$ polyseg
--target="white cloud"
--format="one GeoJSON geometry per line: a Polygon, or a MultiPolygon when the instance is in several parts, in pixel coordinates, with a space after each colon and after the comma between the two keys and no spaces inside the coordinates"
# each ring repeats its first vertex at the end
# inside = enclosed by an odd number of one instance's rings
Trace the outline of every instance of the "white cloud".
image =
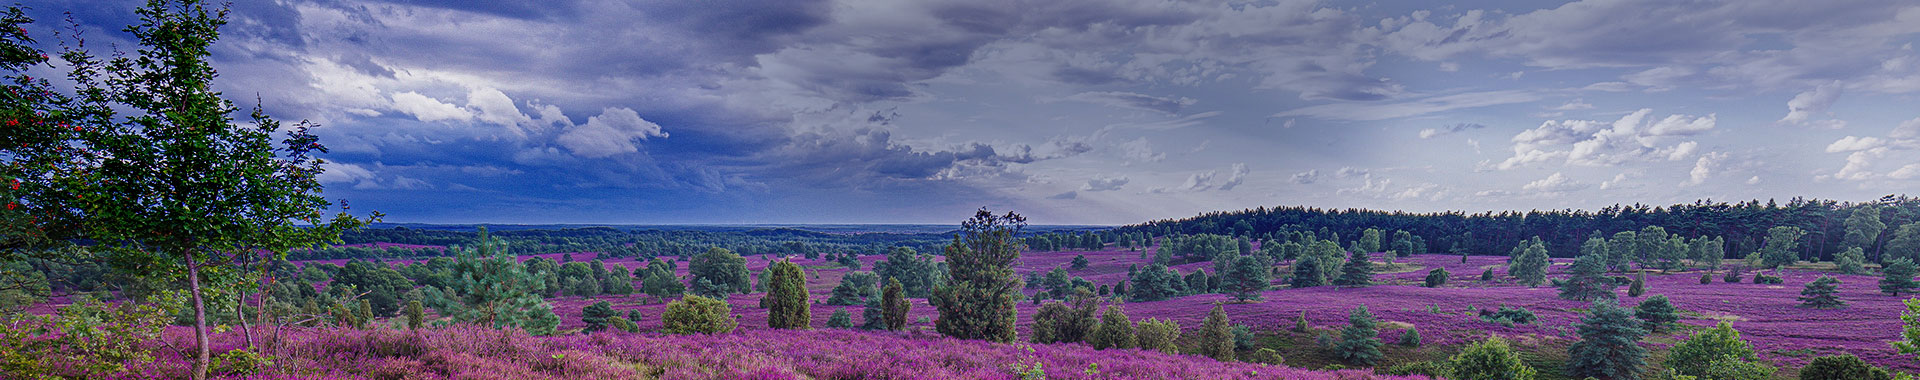
{"type": "Polygon", "coordinates": [[[1531,102],[1540,99],[1534,92],[1519,90],[1504,90],[1498,91],[1474,92],[1435,96],[1415,100],[1393,103],[1373,103],[1343,102],[1309,106],[1274,114],[1273,117],[1285,117],[1304,116],[1336,120],[1369,121],[1403,118],[1460,109],[1467,109],[1507,104],[1531,102]]]}
{"type": "Polygon", "coordinates": [[[1245,163],[1234,163],[1230,169],[1231,173],[1226,181],[1217,188],[1222,191],[1229,191],[1243,183],[1246,177],[1250,172],[1245,163]]]}
{"type": "Polygon", "coordinates": [[[1595,108],[1592,104],[1584,102],[1584,99],[1576,99],[1555,107],[1549,109],[1554,110],[1563,111],[1574,110],[1585,110],[1595,108]]]}
{"type": "Polygon", "coordinates": [[[1245,163],[1236,163],[1231,166],[1228,176],[1223,182],[1217,184],[1213,183],[1219,173],[1213,170],[1192,174],[1180,185],[1171,188],[1157,187],[1150,189],[1149,192],[1154,193],[1185,192],[1202,192],[1212,190],[1229,191],[1243,183],[1249,171],[1245,163]]]}
{"type": "Polygon", "coordinates": [[[474,115],[467,110],[418,93],[409,91],[393,94],[391,98],[395,109],[403,113],[410,115],[423,122],[449,121],[458,122],[463,122],[473,119],[474,115]]]}
{"type": "Polygon", "coordinates": [[[1920,117],[1903,122],[1890,133],[1889,137],[1896,140],[1920,140],[1920,117]]]}
{"type": "Polygon", "coordinates": [[[1873,149],[1882,147],[1886,145],[1886,141],[1875,137],[1864,137],[1846,136],[1837,140],[1826,147],[1826,152],[1831,153],[1849,152],[1873,149]]]}
{"type": "Polygon", "coordinates": [[[1338,178],[1349,178],[1369,175],[1369,170],[1365,169],[1349,167],[1343,167],[1336,172],[1335,177],[1338,178]]]}
{"type": "Polygon", "coordinates": [[[1588,184],[1578,182],[1570,179],[1560,172],[1555,172],[1548,177],[1530,182],[1522,187],[1523,190],[1545,193],[1560,193],[1578,190],[1586,188],[1588,184]]]}
{"type": "Polygon", "coordinates": [[[1694,166],[1689,172],[1689,180],[1682,183],[1681,186],[1693,186],[1702,184],[1710,177],[1717,166],[1728,157],[1728,154],[1723,152],[1716,152],[1703,155],[1697,160],[1694,166]]]}
{"type": "Polygon", "coordinates": [[[1745,184],[1752,185],[1756,185],[1762,183],[1761,177],[1757,176],[1753,176],[1747,180],[1745,184]]]}
{"type": "Polygon", "coordinates": [[[1908,164],[1888,174],[1888,178],[1899,179],[1909,179],[1920,178],[1920,164],[1908,164]]]}
{"type": "Polygon", "coordinates": [[[518,137],[526,137],[526,131],[521,129],[520,125],[533,122],[530,117],[519,111],[512,99],[499,90],[491,88],[478,88],[469,92],[467,100],[467,107],[471,109],[478,121],[489,123],[506,127],[518,137]]]}
{"type": "Polygon", "coordinates": [[[1157,162],[1165,159],[1167,155],[1163,152],[1156,153],[1151,146],[1149,141],[1144,136],[1137,139],[1115,145],[1119,150],[1122,156],[1128,159],[1138,162],[1157,162]]]}
{"type": "Polygon", "coordinates": [[[1299,184],[1310,184],[1314,183],[1319,179],[1320,175],[1317,169],[1313,169],[1295,174],[1290,177],[1291,182],[1299,184]]]}
{"type": "Polygon", "coordinates": [[[1886,147],[1852,152],[1846,159],[1846,164],[1837,172],[1832,175],[1833,178],[1845,180],[1863,180],[1872,178],[1875,174],[1870,169],[1873,160],[1887,153],[1886,147]]]}
{"type": "Polygon", "coordinates": [[[322,165],[323,172],[316,176],[316,180],[323,184],[342,183],[354,183],[375,178],[374,174],[370,171],[359,165],[334,162],[328,162],[322,165]]]}
{"type": "Polygon", "coordinates": [[[1819,86],[1811,90],[1800,93],[1787,102],[1789,113],[1778,122],[1792,124],[1805,125],[1813,117],[1825,113],[1843,92],[1840,81],[1835,81],[1819,86]]]}
{"type": "Polygon", "coordinates": [[[554,141],[579,156],[589,158],[602,158],[618,154],[638,152],[633,139],[645,140],[651,137],[669,137],[658,124],[642,119],[635,110],[622,107],[607,107],[597,116],[589,117],[587,124],[571,127],[554,141]]]}
{"type": "Polygon", "coordinates": [[[1681,137],[1699,134],[1715,128],[1717,118],[1712,114],[1704,116],[1672,115],[1656,121],[1649,121],[1650,109],[1641,109],[1612,122],[1580,120],[1549,120],[1536,128],[1523,131],[1512,138],[1514,155],[1493,166],[1503,171],[1531,164],[1558,161],[1571,165],[1598,166],[1616,165],[1635,161],[1680,160],[1689,157],[1699,146],[1693,141],[1680,141],[1681,137]]]}
{"type": "Polygon", "coordinates": [[[1638,175],[1630,172],[1617,173],[1612,179],[1600,183],[1599,189],[1606,190],[1628,188],[1624,182],[1638,175]]]}

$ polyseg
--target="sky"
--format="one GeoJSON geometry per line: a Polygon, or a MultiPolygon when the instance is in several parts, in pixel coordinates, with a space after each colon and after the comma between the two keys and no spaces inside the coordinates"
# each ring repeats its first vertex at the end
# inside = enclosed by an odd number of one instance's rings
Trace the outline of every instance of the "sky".
{"type": "MultiPolygon", "coordinates": [[[[235,1],[212,58],[222,75],[215,86],[245,109],[257,103],[281,120],[310,120],[329,149],[324,195],[402,223],[956,223],[982,207],[1019,212],[1037,224],[1126,224],[1211,211],[1282,205],[1418,211],[1568,209],[1802,197],[1863,201],[1920,188],[1920,4],[1909,1],[1203,1],[544,0],[538,1],[391,0],[235,1]]],[[[31,2],[35,36],[79,30],[90,48],[132,47],[124,31],[142,1],[51,0],[31,2]]],[[[42,67],[38,74],[60,76],[63,67],[42,67]]]]}

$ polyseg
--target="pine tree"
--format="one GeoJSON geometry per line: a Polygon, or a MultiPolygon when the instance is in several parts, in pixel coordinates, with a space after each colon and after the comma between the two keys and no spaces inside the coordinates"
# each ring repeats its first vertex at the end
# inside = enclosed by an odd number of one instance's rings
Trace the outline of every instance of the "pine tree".
{"type": "Polygon", "coordinates": [[[1630,312],[1611,301],[1600,301],[1594,303],[1577,327],[1581,340],[1569,347],[1569,360],[1566,370],[1570,377],[1590,377],[1620,380],[1638,380],[1647,352],[1638,342],[1648,332],[1642,328],[1644,322],[1634,317],[1630,312]]]}
{"type": "Polygon", "coordinates": [[[1818,279],[1807,284],[1801,293],[1800,301],[1802,301],[1801,307],[1821,309],[1843,308],[1847,304],[1836,296],[1838,280],[1828,276],[1823,276],[1818,279]]]}
{"type": "Polygon", "coordinates": [[[893,279],[901,282],[907,296],[911,298],[928,298],[936,284],[939,276],[936,265],[931,255],[922,254],[909,247],[895,247],[888,251],[886,260],[875,263],[874,272],[883,279],[893,279]]]}
{"type": "Polygon", "coordinates": [[[1604,254],[1587,253],[1579,257],[1569,269],[1570,275],[1565,281],[1561,283],[1559,297],[1563,299],[1586,301],[1613,299],[1617,297],[1615,290],[1616,284],[1604,275],[1607,271],[1604,254]]]}
{"type": "Polygon", "coordinates": [[[1375,319],[1365,306],[1361,305],[1352,310],[1349,316],[1349,326],[1341,330],[1341,340],[1335,347],[1335,354],[1344,361],[1350,364],[1361,366],[1372,366],[1382,358],[1380,350],[1381,342],[1377,339],[1378,332],[1375,319]]]}
{"type": "Polygon", "coordinates": [[[1372,284],[1373,269],[1368,254],[1360,252],[1352,252],[1341,270],[1341,275],[1334,281],[1335,285],[1353,287],[1368,286],[1372,284]]]}
{"type": "Polygon", "coordinates": [[[558,317],[553,314],[551,305],[532,291],[536,284],[545,281],[540,276],[527,273],[523,264],[505,249],[506,243],[483,232],[474,247],[453,248],[456,258],[444,287],[429,287],[424,289],[424,298],[438,313],[457,323],[473,323],[496,328],[520,328],[534,335],[543,335],[553,330],[559,323],[558,317]]]}
{"type": "Polygon", "coordinates": [[[1197,349],[1200,354],[1222,361],[1231,361],[1235,359],[1234,342],[1228,317],[1221,306],[1216,305],[1209,313],[1203,322],[1200,332],[1197,349]]]}
{"type": "Polygon", "coordinates": [[[1091,262],[1083,255],[1077,255],[1071,262],[1070,267],[1075,270],[1086,269],[1091,262]]]}
{"type": "Polygon", "coordinates": [[[600,332],[608,327],[608,319],[618,316],[612,308],[610,303],[606,301],[600,301],[583,308],[581,315],[581,319],[585,326],[585,331],[590,332],[600,332]]]}
{"type": "Polygon", "coordinates": [[[1400,345],[1408,347],[1419,347],[1422,343],[1422,339],[1417,328],[1409,328],[1403,332],[1397,343],[1400,345]]]}
{"type": "Polygon", "coordinates": [[[1904,291],[1920,287],[1913,279],[1917,270],[1915,263],[1905,258],[1898,258],[1885,264],[1883,271],[1884,276],[1879,283],[1880,289],[1884,292],[1897,296],[1904,291]]]}
{"type": "Polygon", "coordinates": [[[1311,327],[1306,318],[1306,311],[1301,311],[1294,326],[1292,327],[1291,331],[1298,333],[1304,333],[1310,331],[1311,327]]]}
{"type": "Polygon", "coordinates": [[[1129,288],[1127,293],[1133,301],[1156,301],[1170,299],[1177,293],[1173,286],[1177,277],[1165,265],[1155,264],[1142,269],[1136,276],[1132,277],[1133,286],[1129,288]]]}
{"type": "Polygon", "coordinates": [[[1492,268],[1486,268],[1480,276],[1480,281],[1485,282],[1490,282],[1494,281],[1495,277],[1494,272],[1492,268]]]}
{"type": "Polygon", "coordinates": [[[866,330],[884,330],[888,329],[886,316],[881,299],[877,298],[869,298],[863,308],[861,329],[866,330]]]}
{"type": "Polygon", "coordinates": [[[1739,332],[1726,322],[1722,321],[1714,328],[1704,330],[1673,346],[1668,355],[1666,364],[1680,374],[1691,376],[1707,376],[1709,367],[1714,361],[1727,360],[1751,361],[1755,359],[1755,354],[1749,343],[1741,339],[1739,332]]]}
{"type": "Polygon", "coordinates": [[[1920,299],[1908,299],[1903,301],[1906,308],[1901,316],[1902,324],[1901,339],[1890,343],[1900,354],[1920,354],[1920,299]]]}
{"type": "Polygon", "coordinates": [[[888,283],[883,292],[883,313],[886,325],[889,330],[901,330],[905,328],[910,310],[912,305],[906,297],[903,284],[896,279],[888,279],[888,283]]]}
{"type": "Polygon", "coordinates": [[[1271,286],[1272,265],[1264,256],[1254,255],[1242,255],[1236,259],[1235,263],[1224,276],[1225,290],[1230,291],[1237,301],[1261,300],[1261,292],[1271,286]]]}
{"type": "Polygon", "coordinates": [[[1103,349],[1112,348],[1119,349],[1134,348],[1136,343],[1135,328],[1133,323],[1118,305],[1108,305],[1103,313],[1088,342],[1096,349],[1103,349]]]}
{"type": "Polygon", "coordinates": [[[787,259],[772,264],[770,270],[772,277],[768,286],[768,297],[773,300],[769,305],[768,323],[770,328],[781,329],[811,329],[811,315],[809,295],[805,287],[805,272],[798,266],[787,259]]]}
{"type": "Polygon", "coordinates": [[[1309,256],[1295,260],[1293,272],[1289,286],[1293,288],[1301,288],[1322,286],[1326,285],[1325,278],[1318,258],[1309,256]]]}
{"type": "Polygon", "coordinates": [[[1665,295],[1655,295],[1644,300],[1635,307],[1635,317],[1643,321],[1645,329],[1651,332],[1661,332],[1679,320],[1677,310],[1665,295]]]}
{"type": "Polygon", "coordinates": [[[1014,328],[1017,316],[1015,305],[1021,296],[1019,280],[1013,276],[1012,263],[1019,258],[1018,241],[1012,236],[1025,225],[1025,218],[1011,212],[999,217],[983,208],[962,225],[962,232],[945,248],[949,277],[934,293],[935,306],[939,311],[936,328],[941,334],[962,339],[981,339],[1010,344],[1016,337],[1014,328]]]}
{"type": "Polygon", "coordinates": [[[1136,346],[1142,349],[1155,350],[1171,354],[1179,351],[1175,341],[1181,334],[1181,328],[1174,322],[1170,320],[1150,319],[1140,322],[1136,327],[1136,346]]]}
{"type": "Polygon", "coordinates": [[[850,314],[843,308],[836,308],[825,325],[829,328],[848,329],[853,327],[850,314]]]}
{"type": "Polygon", "coordinates": [[[418,329],[422,327],[424,322],[424,314],[423,305],[419,300],[410,301],[405,311],[407,323],[409,329],[418,329]]]}
{"type": "Polygon", "coordinates": [[[1638,297],[1645,293],[1645,271],[1639,271],[1629,286],[1628,293],[1629,297],[1638,297]]]}
{"type": "Polygon", "coordinates": [[[1526,365],[1505,340],[1495,336],[1486,340],[1473,343],[1447,361],[1447,378],[1459,380],[1533,380],[1537,374],[1536,370],[1526,365]]]}

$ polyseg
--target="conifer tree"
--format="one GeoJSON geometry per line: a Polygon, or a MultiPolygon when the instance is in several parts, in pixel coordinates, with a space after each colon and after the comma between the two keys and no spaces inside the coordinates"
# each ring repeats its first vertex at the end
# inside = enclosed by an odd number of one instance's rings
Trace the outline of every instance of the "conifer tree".
{"type": "Polygon", "coordinates": [[[1301,288],[1322,286],[1326,285],[1324,274],[1320,264],[1320,260],[1316,257],[1308,256],[1295,260],[1292,277],[1290,281],[1289,286],[1293,288],[1301,288]]]}
{"type": "Polygon", "coordinates": [[[886,328],[890,330],[901,330],[905,328],[912,304],[907,300],[903,284],[895,278],[889,278],[882,296],[883,314],[886,328]]]}
{"type": "Polygon", "coordinates": [[[1076,257],[1071,261],[1070,266],[1073,270],[1078,270],[1087,268],[1090,262],[1084,255],[1076,255],[1076,257]]]}
{"type": "Polygon", "coordinates": [[[1920,287],[1913,279],[1917,270],[1915,262],[1904,258],[1897,258],[1883,266],[1883,277],[1879,282],[1879,287],[1884,292],[1898,297],[1901,292],[1920,287]]]}
{"type": "Polygon", "coordinates": [[[1361,305],[1351,311],[1349,317],[1349,326],[1342,329],[1340,342],[1334,347],[1336,356],[1350,364],[1361,366],[1372,366],[1382,358],[1380,350],[1381,342],[1377,339],[1378,332],[1375,319],[1365,306],[1361,305]]]}
{"type": "Polygon", "coordinates": [[[1568,375],[1574,377],[1591,377],[1614,380],[1638,380],[1647,352],[1638,342],[1648,332],[1642,328],[1644,322],[1636,318],[1627,310],[1610,301],[1599,301],[1594,303],[1577,327],[1581,340],[1569,347],[1569,359],[1566,370],[1568,375]]]}
{"type": "Polygon", "coordinates": [[[1679,320],[1677,310],[1665,295],[1655,295],[1644,300],[1635,307],[1635,317],[1643,321],[1645,329],[1651,332],[1661,332],[1679,320]]]}
{"type": "Polygon", "coordinates": [[[1156,301],[1170,299],[1176,294],[1173,284],[1177,277],[1165,265],[1154,264],[1142,269],[1131,279],[1132,285],[1126,292],[1133,301],[1156,301]]]}
{"type": "Polygon", "coordinates": [[[1235,263],[1225,275],[1224,286],[1238,301],[1256,300],[1261,299],[1261,292],[1271,286],[1271,280],[1272,266],[1266,257],[1258,255],[1242,255],[1236,259],[1235,263]]]}
{"type": "Polygon", "coordinates": [[[1209,313],[1203,322],[1200,332],[1197,350],[1200,354],[1222,361],[1233,361],[1235,354],[1234,350],[1235,346],[1228,317],[1221,306],[1216,305],[1209,313]]]}
{"type": "Polygon", "coordinates": [[[1368,254],[1360,252],[1352,252],[1341,269],[1341,275],[1334,281],[1335,285],[1353,287],[1368,286],[1372,284],[1373,269],[1368,254]]]}
{"type": "Polygon", "coordinates": [[[869,298],[863,308],[862,321],[860,328],[864,330],[884,330],[889,329],[884,306],[881,299],[877,298],[869,298]]]}
{"type": "Polygon", "coordinates": [[[1119,349],[1134,348],[1136,343],[1135,328],[1133,323],[1118,305],[1108,305],[1088,342],[1096,349],[1114,348],[1119,349]]]}
{"type": "Polygon", "coordinates": [[[1396,343],[1403,346],[1412,347],[1419,347],[1422,343],[1422,338],[1418,331],[1417,327],[1406,329],[1396,343]]]}
{"type": "Polygon", "coordinates": [[[1836,296],[1838,280],[1828,276],[1823,276],[1818,279],[1807,284],[1798,299],[1802,302],[1801,307],[1821,309],[1843,308],[1847,304],[1836,296]]]}
{"type": "Polygon", "coordinates": [[[531,291],[544,279],[528,273],[516,257],[507,252],[505,242],[489,235],[483,231],[474,247],[455,247],[456,259],[445,287],[431,287],[424,289],[425,299],[439,314],[459,323],[472,323],[499,328],[520,328],[534,335],[545,335],[560,323],[548,301],[531,291]]]}
{"type": "Polygon", "coordinates": [[[1495,336],[1486,340],[1473,343],[1447,361],[1447,378],[1458,380],[1533,380],[1537,374],[1536,370],[1526,365],[1505,340],[1495,336]]]}
{"type": "Polygon", "coordinates": [[[1908,299],[1903,301],[1906,310],[1901,314],[1902,328],[1900,340],[1890,343],[1898,352],[1904,354],[1920,354],[1920,299],[1908,299]]]}
{"type": "Polygon", "coordinates": [[[408,329],[418,329],[422,327],[424,322],[424,315],[423,304],[419,300],[409,301],[405,312],[407,320],[408,329]]]}
{"type": "Polygon", "coordinates": [[[874,271],[881,279],[893,279],[901,282],[906,295],[911,298],[927,298],[935,286],[940,275],[931,255],[920,253],[909,247],[894,247],[886,253],[886,260],[875,263],[874,271]]]}
{"type": "Polygon", "coordinates": [[[935,328],[944,335],[964,339],[981,339],[1009,344],[1016,338],[1014,328],[1017,316],[1015,305],[1021,296],[1019,280],[1013,276],[1012,263],[1019,258],[1019,247],[1014,235],[1025,226],[1025,218],[1011,212],[999,217],[983,208],[972,218],[962,224],[962,231],[946,248],[948,274],[946,282],[934,291],[935,307],[940,310],[935,328]]]}
{"type": "Polygon", "coordinates": [[[1428,273],[1424,280],[1423,284],[1425,287],[1434,288],[1444,285],[1450,280],[1450,273],[1443,268],[1435,268],[1428,273]]]}
{"type": "Polygon", "coordinates": [[[785,259],[774,263],[770,267],[771,276],[766,297],[770,298],[768,321],[770,328],[781,329],[811,329],[811,316],[809,296],[805,286],[805,272],[797,265],[785,259]]]}
{"type": "Polygon", "coordinates": [[[600,301],[583,308],[581,315],[581,319],[585,326],[585,331],[590,332],[598,332],[608,328],[608,319],[618,316],[612,308],[610,303],[606,301],[600,301]]]}
{"type": "Polygon", "coordinates": [[[1531,241],[1523,243],[1516,248],[1519,252],[1511,261],[1509,265],[1509,274],[1517,278],[1519,282],[1528,286],[1537,286],[1545,281],[1545,276],[1549,264],[1546,247],[1537,237],[1531,241]]]}
{"type": "MultiPolygon", "coordinates": [[[[1586,301],[1613,299],[1617,296],[1614,290],[1616,286],[1613,281],[1605,276],[1606,270],[1606,257],[1604,253],[1587,253],[1577,258],[1569,270],[1571,276],[1561,283],[1559,297],[1563,299],[1586,301]]],[[[1601,239],[1591,239],[1590,242],[1601,239]]]]}
{"type": "Polygon", "coordinates": [[[1628,297],[1638,297],[1645,293],[1645,274],[1644,270],[1636,273],[1636,275],[1631,283],[1628,290],[1628,297]]]}
{"type": "Polygon", "coordinates": [[[843,308],[836,308],[825,325],[829,328],[849,329],[853,327],[850,314],[843,308]]]}

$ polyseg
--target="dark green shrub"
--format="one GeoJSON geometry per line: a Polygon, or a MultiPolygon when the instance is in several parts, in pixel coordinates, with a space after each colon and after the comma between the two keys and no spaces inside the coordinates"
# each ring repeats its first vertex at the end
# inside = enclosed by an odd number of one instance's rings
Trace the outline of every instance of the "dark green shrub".
{"type": "Polygon", "coordinates": [[[1848,354],[1814,358],[1801,372],[1799,380],[1889,380],[1893,377],[1886,370],[1872,366],[1855,356],[1848,354]]]}
{"type": "Polygon", "coordinates": [[[731,332],[738,324],[731,315],[730,307],[725,301],[694,295],[684,295],[681,300],[670,302],[662,315],[663,325],[663,332],[671,334],[714,334],[731,332]]]}

